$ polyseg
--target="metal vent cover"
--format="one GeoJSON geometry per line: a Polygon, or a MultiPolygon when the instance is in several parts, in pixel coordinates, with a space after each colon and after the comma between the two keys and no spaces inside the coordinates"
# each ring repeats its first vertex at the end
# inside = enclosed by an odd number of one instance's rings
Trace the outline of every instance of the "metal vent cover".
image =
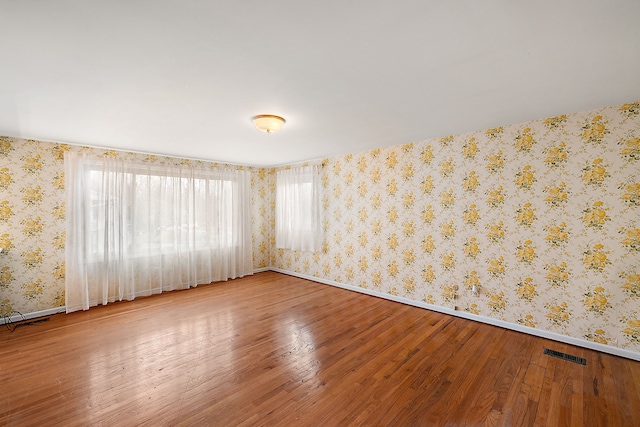
{"type": "Polygon", "coordinates": [[[557,351],[544,348],[544,354],[570,361],[576,363],[584,365],[586,365],[586,359],[579,357],[571,355],[557,351]]]}

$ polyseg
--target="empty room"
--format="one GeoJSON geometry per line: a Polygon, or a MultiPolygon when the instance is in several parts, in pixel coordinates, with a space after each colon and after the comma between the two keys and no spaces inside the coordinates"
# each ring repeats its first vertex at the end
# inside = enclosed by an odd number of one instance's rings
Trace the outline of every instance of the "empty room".
{"type": "Polygon", "coordinates": [[[1,1],[0,9],[0,259],[0,425],[221,426],[640,426],[640,26],[639,1],[433,1],[365,2],[149,1],[1,1]]]}

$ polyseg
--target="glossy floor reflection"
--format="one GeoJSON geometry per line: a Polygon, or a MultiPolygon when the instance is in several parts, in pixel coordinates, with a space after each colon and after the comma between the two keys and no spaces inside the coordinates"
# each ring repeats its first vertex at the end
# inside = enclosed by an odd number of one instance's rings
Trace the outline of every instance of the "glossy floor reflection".
{"type": "Polygon", "coordinates": [[[268,271],[246,278],[95,308],[86,312],[53,316],[49,321],[0,333],[0,425],[107,425],[111,426],[206,425],[280,425],[284,426],[403,425],[634,425],[640,406],[640,363],[461,319],[268,271]],[[542,354],[545,347],[587,358],[586,367],[542,354]]]}

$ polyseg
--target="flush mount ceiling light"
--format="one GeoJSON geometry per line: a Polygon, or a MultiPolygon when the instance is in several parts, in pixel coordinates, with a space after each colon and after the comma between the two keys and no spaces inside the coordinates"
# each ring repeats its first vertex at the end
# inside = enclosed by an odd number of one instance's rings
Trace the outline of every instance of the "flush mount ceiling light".
{"type": "Polygon", "coordinates": [[[253,122],[255,126],[259,131],[269,133],[273,133],[279,131],[282,127],[285,122],[285,119],[279,116],[273,115],[258,115],[253,117],[253,122]]]}

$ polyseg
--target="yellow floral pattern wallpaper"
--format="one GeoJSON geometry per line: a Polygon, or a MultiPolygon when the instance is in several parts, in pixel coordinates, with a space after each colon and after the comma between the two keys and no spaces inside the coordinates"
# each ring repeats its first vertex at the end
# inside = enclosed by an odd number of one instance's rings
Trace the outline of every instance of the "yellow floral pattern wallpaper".
{"type": "MultiPolygon", "coordinates": [[[[181,164],[196,164],[200,167],[228,167],[218,163],[141,154],[5,137],[0,137],[0,247],[5,250],[0,255],[0,318],[15,310],[25,315],[64,306],[65,272],[65,203],[64,180],[64,152],[68,150],[88,150],[97,155],[135,157],[145,161],[181,164]]],[[[254,269],[269,267],[269,205],[272,189],[269,185],[269,169],[244,167],[251,170],[253,246],[254,269]]]]}
{"type": "Polygon", "coordinates": [[[640,352],[640,102],[566,115],[327,159],[323,160],[324,214],[325,245],[319,254],[276,249],[272,241],[272,265],[277,268],[449,308],[551,332],[640,352]]]}
{"type": "MultiPolygon", "coordinates": [[[[252,205],[254,269],[277,268],[428,304],[462,310],[468,313],[640,353],[640,102],[379,149],[322,160],[324,245],[317,253],[284,250],[275,248],[275,168],[252,168],[252,205]]],[[[0,136],[0,245],[6,252],[0,254],[0,315],[16,310],[27,314],[64,306],[65,205],[63,155],[65,150],[90,150],[96,154],[137,157],[154,162],[198,162],[213,168],[227,166],[215,163],[11,138],[0,136]]]]}

